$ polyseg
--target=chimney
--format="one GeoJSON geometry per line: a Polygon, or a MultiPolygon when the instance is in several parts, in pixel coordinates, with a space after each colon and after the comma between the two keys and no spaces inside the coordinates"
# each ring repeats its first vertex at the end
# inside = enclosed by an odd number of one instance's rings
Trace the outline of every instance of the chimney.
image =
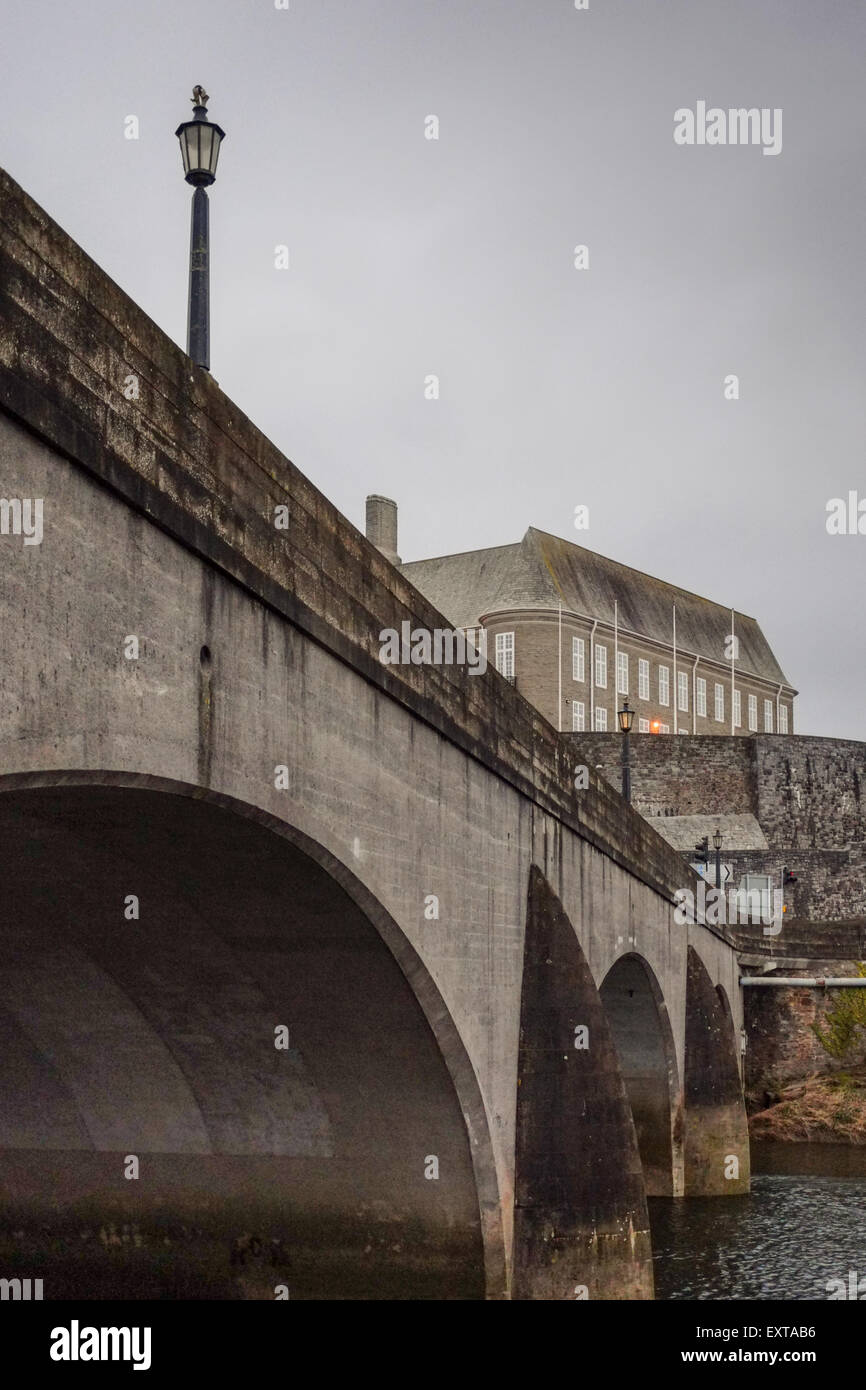
{"type": "Polygon", "coordinates": [[[401,560],[397,552],[398,526],[397,515],[397,505],[393,500],[377,495],[369,495],[366,500],[366,537],[392,564],[399,565],[401,560]]]}

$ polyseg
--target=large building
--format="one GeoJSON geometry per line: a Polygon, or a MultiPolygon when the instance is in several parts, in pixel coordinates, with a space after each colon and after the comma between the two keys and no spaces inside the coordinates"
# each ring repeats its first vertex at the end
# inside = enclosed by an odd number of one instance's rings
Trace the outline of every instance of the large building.
{"type": "Polygon", "coordinates": [[[487,651],[497,668],[558,730],[616,730],[618,709],[626,696],[635,712],[635,733],[723,734],[794,732],[793,704],[796,693],[780,667],[756,620],[532,527],[519,543],[406,563],[397,554],[397,508],[391,500],[373,496],[367,500],[367,536],[451,622],[477,640],[480,629],[486,633],[487,651]]]}

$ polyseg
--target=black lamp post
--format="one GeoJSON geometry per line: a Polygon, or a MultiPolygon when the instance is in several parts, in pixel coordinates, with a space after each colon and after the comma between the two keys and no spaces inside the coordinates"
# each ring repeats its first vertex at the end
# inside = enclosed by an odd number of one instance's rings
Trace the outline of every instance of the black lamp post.
{"type": "Polygon", "coordinates": [[[187,350],[190,357],[199,365],[209,371],[209,205],[205,188],[214,182],[221,143],[226,134],[219,126],[207,120],[207,94],[200,85],[193,88],[193,119],[180,125],[175,133],[180,143],[186,181],[194,187],[192,206],[187,350]]]}
{"type": "Polygon", "coordinates": [[[622,710],[617,711],[620,731],[624,735],[622,757],[622,795],[627,802],[631,803],[631,785],[629,736],[633,725],[634,713],[629,706],[628,700],[625,698],[622,710]]]}
{"type": "Polygon", "coordinates": [[[720,828],[717,826],[713,835],[713,843],[715,851],[716,867],[716,887],[721,889],[721,867],[720,854],[723,838],[720,828]]]}

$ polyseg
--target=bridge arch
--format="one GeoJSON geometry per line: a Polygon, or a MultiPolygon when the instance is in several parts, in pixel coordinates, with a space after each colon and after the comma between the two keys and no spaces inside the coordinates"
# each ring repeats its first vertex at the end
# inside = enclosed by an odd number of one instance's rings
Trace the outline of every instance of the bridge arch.
{"type": "Polygon", "coordinates": [[[52,1296],[185,1297],[274,1297],[274,1286],[286,1283],[291,1297],[502,1297],[505,1289],[504,1247],[497,1178],[483,1099],[461,1036],[430,973],[400,928],[355,875],[323,847],[266,812],[196,786],[135,774],[86,771],[0,777],[0,826],[8,865],[15,864],[0,934],[0,1165],[13,1206],[2,1225],[26,1229],[25,1240],[1,1252],[6,1263],[41,1261],[52,1296]],[[64,1193],[63,1211],[46,1218],[52,1189],[64,1193]],[[125,1180],[124,1163],[131,1154],[139,1159],[139,1179],[125,1180]],[[275,1048],[275,1028],[288,1027],[287,1048],[275,1048]]]}
{"type": "Polygon", "coordinates": [[[600,998],[611,1030],[632,1112],[648,1196],[671,1196],[683,1193],[683,1156],[682,1103],[673,1034],[661,987],[649,963],[639,953],[631,952],[617,958],[600,985],[600,998]]]}

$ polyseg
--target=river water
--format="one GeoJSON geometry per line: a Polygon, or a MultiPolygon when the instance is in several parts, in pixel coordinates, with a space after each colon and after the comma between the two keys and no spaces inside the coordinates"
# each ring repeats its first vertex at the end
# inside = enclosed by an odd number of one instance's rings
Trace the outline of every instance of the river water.
{"type": "Polygon", "coordinates": [[[836,1145],[752,1144],[752,1192],[742,1197],[677,1200],[650,1198],[656,1300],[829,1300],[828,1284],[835,1280],[850,1288],[850,1270],[863,1280],[861,1296],[866,1300],[866,1150],[836,1145]]]}

